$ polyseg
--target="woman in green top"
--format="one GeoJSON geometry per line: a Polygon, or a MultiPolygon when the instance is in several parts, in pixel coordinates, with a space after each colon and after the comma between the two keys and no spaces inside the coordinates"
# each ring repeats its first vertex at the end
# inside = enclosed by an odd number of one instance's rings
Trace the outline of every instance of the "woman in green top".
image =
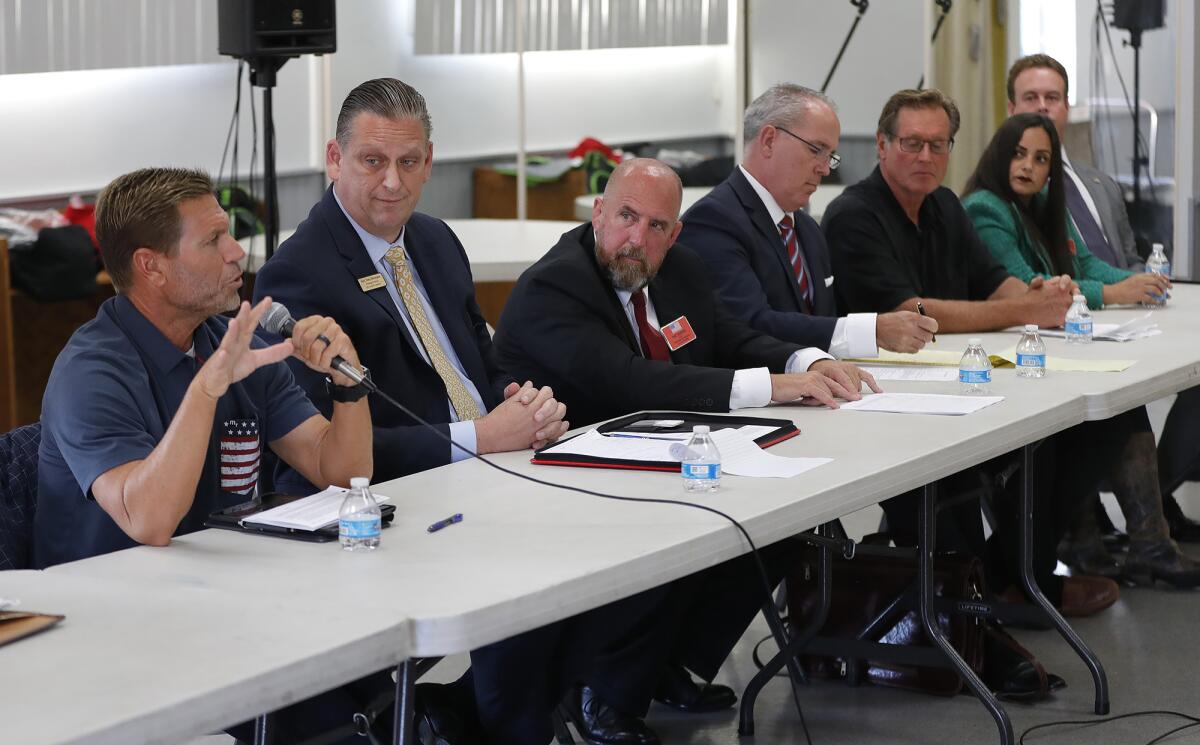
{"type": "MultiPolygon", "coordinates": [[[[1017,114],[1003,123],[989,144],[968,184],[963,204],[982,241],[1012,275],[1026,282],[1037,276],[1071,275],[1093,309],[1108,304],[1147,301],[1166,288],[1166,279],[1152,274],[1134,274],[1111,266],[1091,254],[1069,219],[1065,204],[1061,147],[1052,121],[1038,114],[1017,114]]],[[[1088,574],[1106,574],[1152,585],[1158,578],[1186,588],[1200,585],[1200,567],[1170,539],[1158,489],[1155,441],[1144,406],[1102,421],[1086,422],[1057,436],[1057,489],[1067,504],[1087,506],[1066,518],[1071,534],[1063,560],[1088,574]],[[1102,546],[1089,502],[1075,501],[1094,491],[1101,477],[1106,478],[1124,513],[1131,543],[1124,564],[1118,567],[1102,546]]]]}
{"type": "Polygon", "coordinates": [[[1114,304],[1149,303],[1167,287],[1167,279],[1154,274],[1130,272],[1110,265],[1090,253],[1066,210],[1061,146],[1054,125],[1043,115],[1029,113],[1014,115],[1004,122],[991,140],[967,186],[963,204],[981,240],[1012,275],[1026,282],[1037,276],[1071,275],[1092,309],[1114,304]]]}

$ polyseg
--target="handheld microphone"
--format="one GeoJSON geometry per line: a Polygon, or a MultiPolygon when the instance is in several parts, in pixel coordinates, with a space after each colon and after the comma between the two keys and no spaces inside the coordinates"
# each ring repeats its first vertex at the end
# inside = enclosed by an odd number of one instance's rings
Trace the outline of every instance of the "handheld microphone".
{"type": "MultiPolygon", "coordinates": [[[[278,302],[272,302],[271,306],[259,322],[260,327],[269,332],[285,338],[291,338],[296,324],[295,320],[290,314],[286,306],[278,302]]],[[[372,387],[361,371],[349,363],[340,356],[335,356],[331,363],[331,367],[352,380],[357,384],[367,383],[368,387],[372,387]]],[[[322,335],[317,338],[329,345],[329,340],[322,335]]]]}

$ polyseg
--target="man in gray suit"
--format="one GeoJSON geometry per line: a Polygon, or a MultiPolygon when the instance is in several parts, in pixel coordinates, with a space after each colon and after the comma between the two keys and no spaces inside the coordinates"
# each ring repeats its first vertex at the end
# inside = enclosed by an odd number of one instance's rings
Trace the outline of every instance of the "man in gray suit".
{"type": "MultiPolygon", "coordinates": [[[[1144,263],[1137,252],[1133,233],[1120,187],[1110,176],[1092,167],[1071,162],[1064,149],[1063,160],[1068,210],[1088,248],[1093,254],[1115,266],[1137,272],[1143,269],[1144,263]]],[[[1164,514],[1169,524],[1172,537],[1179,541],[1200,542],[1200,524],[1186,516],[1170,492],[1186,477],[1196,475],[1200,461],[1200,436],[1195,423],[1200,421],[1200,391],[1199,387],[1181,391],[1169,415],[1158,446],[1158,462],[1164,514]]],[[[1048,55],[1036,54],[1018,59],[1010,69],[1007,80],[1008,113],[1041,113],[1054,123],[1061,141],[1068,121],[1068,76],[1062,64],[1048,55]]]]}

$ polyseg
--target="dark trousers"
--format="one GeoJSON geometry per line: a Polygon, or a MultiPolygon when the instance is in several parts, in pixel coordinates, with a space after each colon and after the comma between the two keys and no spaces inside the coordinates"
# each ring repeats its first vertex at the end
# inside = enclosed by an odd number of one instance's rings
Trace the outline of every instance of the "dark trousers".
{"type": "Polygon", "coordinates": [[[565,620],[471,651],[471,670],[455,685],[473,697],[475,710],[489,745],[544,745],[552,739],[551,712],[571,686],[583,683],[595,688],[606,701],[623,711],[644,711],[657,683],[661,648],[668,644],[672,629],[663,619],[670,616],[671,585],[649,590],[565,620]]]}
{"type": "Polygon", "coordinates": [[[1168,488],[1173,484],[1182,480],[1200,480],[1200,387],[1194,387],[1180,392],[1169,413],[1158,446],[1158,466],[1160,482],[1164,498],[1169,496],[1168,488]]]}

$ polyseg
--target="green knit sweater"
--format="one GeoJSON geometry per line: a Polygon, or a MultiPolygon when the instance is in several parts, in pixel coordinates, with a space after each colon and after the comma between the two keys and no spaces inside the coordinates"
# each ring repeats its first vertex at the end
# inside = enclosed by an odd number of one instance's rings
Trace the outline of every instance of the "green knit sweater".
{"type": "MultiPolygon", "coordinates": [[[[1020,218],[1016,207],[990,191],[980,190],[969,195],[962,201],[978,235],[996,259],[1002,263],[1010,274],[1025,282],[1029,282],[1036,276],[1048,277],[1055,273],[1047,250],[1029,234],[1020,218]]],[[[1072,258],[1074,269],[1073,276],[1090,308],[1100,308],[1103,304],[1103,285],[1117,283],[1129,276],[1130,272],[1111,266],[1091,253],[1073,224],[1068,220],[1068,238],[1075,242],[1076,252],[1072,258]]],[[[1042,201],[1046,195],[1038,194],[1033,199],[1042,201]]]]}

